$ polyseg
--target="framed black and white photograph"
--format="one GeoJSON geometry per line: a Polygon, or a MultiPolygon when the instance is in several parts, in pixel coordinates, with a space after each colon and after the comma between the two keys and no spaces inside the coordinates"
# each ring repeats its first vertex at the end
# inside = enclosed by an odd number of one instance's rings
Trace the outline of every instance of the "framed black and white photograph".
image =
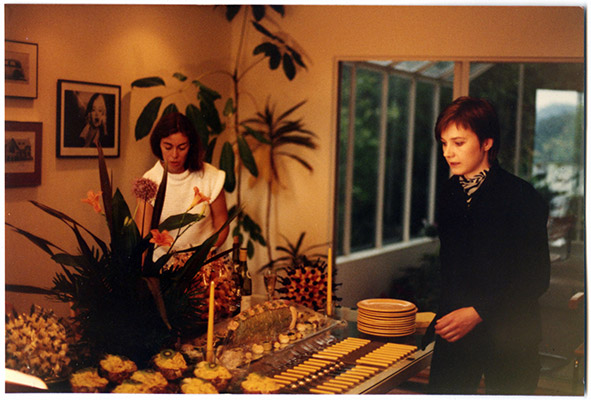
{"type": "Polygon", "coordinates": [[[38,76],[38,45],[34,43],[30,43],[7,40],[5,40],[5,97],[37,98],[38,76]]]}
{"type": "Polygon", "coordinates": [[[37,186],[41,184],[42,123],[38,122],[27,122],[5,121],[5,184],[7,188],[16,187],[37,186]]]}
{"type": "Polygon", "coordinates": [[[99,142],[103,150],[105,157],[118,157],[120,140],[120,102],[121,90],[120,86],[106,84],[82,82],[65,80],[58,80],[57,97],[57,157],[98,157],[96,143],[99,142]]]}

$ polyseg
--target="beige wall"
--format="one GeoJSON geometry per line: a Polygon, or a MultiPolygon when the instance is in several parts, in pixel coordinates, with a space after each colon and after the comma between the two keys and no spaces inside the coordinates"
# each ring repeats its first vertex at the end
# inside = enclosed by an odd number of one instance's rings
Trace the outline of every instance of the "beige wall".
{"type": "MultiPolygon", "coordinates": [[[[584,49],[584,9],[572,7],[445,7],[357,6],[288,6],[281,26],[305,52],[308,70],[301,73],[291,83],[278,72],[271,72],[262,64],[246,79],[244,87],[262,108],[268,95],[281,111],[304,99],[309,100],[297,116],[303,117],[307,127],[319,135],[319,150],[305,153],[315,169],[312,175],[295,165],[284,176],[285,189],[277,196],[273,230],[295,240],[300,232],[307,231],[307,245],[330,241],[332,226],[336,125],[336,68],[338,60],[372,58],[463,60],[470,58],[517,61],[526,59],[545,60],[582,61],[584,49]]],[[[43,121],[43,182],[38,188],[6,189],[6,220],[62,244],[69,233],[26,201],[33,199],[67,212],[94,231],[106,234],[101,220],[79,201],[90,187],[99,190],[95,159],[57,159],[55,155],[56,95],[57,78],[122,85],[121,131],[121,157],[107,161],[114,172],[115,183],[130,201],[130,182],[154,162],[146,144],[133,140],[133,125],[141,106],[152,93],[130,92],[130,83],[137,78],[152,75],[168,76],[178,70],[193,76],[229,64],[236,46],[237,27],[226,24],[218,9],[215,13],[209,6],[137,6],[5,5],[6,39],[39,43],[39,98],[34,100],[6,99],[6,120],[43,121]]],[[[16,234],[6,231],[6,282],[49,286],[56,266],[42,253],[16,234]]],[[[246,205],[251,213],[262,215],[259,187],[251,189],[246,205]]],[[[25,306],[42,298],[7,294],[7,300],[25,306]]],[[[380,280],[393,273],[390,268],[379,270],[369,268],[363,274],[378,274],[380,280]]],[[[228,96],[228,87],[223,80],[210,82],[228,96]]],[[[261,253],[252,264],[256,267],[266,260],[261,253]]],[[[354,276],[356,271],[342,271],[342,276],[354,276]]],[[[246,111],[255,107],[249,102],[245,102],[246,111]]]]}

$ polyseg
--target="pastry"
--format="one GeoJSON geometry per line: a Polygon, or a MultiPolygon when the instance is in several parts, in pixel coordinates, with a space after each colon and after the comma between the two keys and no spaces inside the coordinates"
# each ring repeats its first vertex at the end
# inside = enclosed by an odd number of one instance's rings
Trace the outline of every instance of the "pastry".
{"type": "Polygon", "coordinates": [[[278,393],[280,388],[279,384],[273,379],[269,377],[264,376],[254,372],[249,374],[245,380],[241,382],[241,388],[243,393],[248,394],[269,394],[278,393]]]}
{"type": "Polygon", "coordinates": [[[109,382],[107,379],[100,376],[96,368],[86,368],[77,371],[71,375],[70,382],[73,392],[78,393],[95,393],[104,392],[109,382]]]}
{"type": "Polygon", "coordinates": [[[114,388],[111,393],[152,393],[150,387],[144,383],[133,380],[127,379],[129,380],[125,380],[114,388]]]}
{"type": "Polygon", "coordinates": [[[100,369],[103,375],[110,381],[116,384],[120,384],[131,376],[133,372],[137,371],[137,365],[126,357],[116,355],[108,354],[100,360],[100,369]]]}
{"type": "Polygon", "coordinates": [[[150,393],[166,393],[168,382],[160,372],[152,370],[147,369],[145,370],[139,370],[133,373],[130,379],[144,384],[149,392],[150,393]]]}
{"type": "Polygon", "coordinates": [[[189,377],[182,380],[180,386],[181,392],[185,394],[215,394],[219,393],[213,384],[202,379],[189,377]]]}
{"type": "Polygon", "coordinates": [[[169,349],[165,349],[153,357],[152,361],[156,369],[168,380],[174,380],[180,378],[188,368],[185,360],[183,356],[180,352],[169,349]]]}
{"type": "Polygon", "coordinates": [[[231,380],[232,376],[228,369],[220,364],[216,364],[210,363],[206,361],[202,361],[195,366],[194,373],[195,377],[200,378],[209,382],[213,384],[218,391],[221,392],[227,387],[230,380],[231,380]]]}

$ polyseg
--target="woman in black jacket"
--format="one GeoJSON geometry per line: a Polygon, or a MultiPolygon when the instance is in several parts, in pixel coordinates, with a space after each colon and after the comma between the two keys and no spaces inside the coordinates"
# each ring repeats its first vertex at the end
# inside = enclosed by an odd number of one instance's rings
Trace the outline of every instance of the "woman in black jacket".
{"type": "Polygon", "coordinates": [[[540,369],[538,350],[541,334],[538,299],[549,287],[550,266],[546,226],[548,214],[547,206],[536,190],[528,183],[502,169],[496,160],[499,147],[499,125],[495,110],[487,100],[465,97],[456,100],[440,114],[434,132],[442,145],[443,153],[453,175],[441,190],[438,202],[438,220],[442,282],[440,305],[434,324],[436,340],[430,375],[431,393],[475,393],[484,374],[487,394],[532,394],[536,388],[540,369]]]}

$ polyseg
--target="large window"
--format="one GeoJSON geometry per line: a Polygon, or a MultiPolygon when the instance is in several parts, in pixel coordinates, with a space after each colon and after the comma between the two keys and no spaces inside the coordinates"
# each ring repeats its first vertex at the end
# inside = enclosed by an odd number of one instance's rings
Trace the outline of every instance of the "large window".
{"type": "MultiPolygon", "coordinates": [[[[437,115],[453,98],[455,63],[417,61],[381,62],[345,62],[340,65],[339,139],[337,190],[337,255],[344,256],[366,250],[395,249],[399,245],[410,244],[425,237],[427,227],[436,221],[435,208],[437,188],[442,181],[448,178],[449,170],[433,137],[433,130],[437,115]]],[[[578,223],[577,238],[581,238],[583,231],[583,150],[584,64],[546,64],[482,63],[462,63],[469,68],[468,80],[469,94],[490,99],[495,105],[499,114],[502,132],[499,159],[503,167],[531,182],[545,195],[552,206],[552,216],[571,216],[578,223]]]]}
{"type": "Polygon", "coordinates": [[[441,106],[451,101],[453,88],[453,62],[410,62],[398,63],[395,69],[387,63],[373,62],[369,63],[341,63],[340,93],[337,230],[338,239],[337,254],[344,255],[368,249],[378,249],[394,244],[408,242],[425,236],[425,229],[434,218],[434,201],[438,180],[448,178],[437,165],[442,162],[433,135],[433,127],[441,106]]]}

